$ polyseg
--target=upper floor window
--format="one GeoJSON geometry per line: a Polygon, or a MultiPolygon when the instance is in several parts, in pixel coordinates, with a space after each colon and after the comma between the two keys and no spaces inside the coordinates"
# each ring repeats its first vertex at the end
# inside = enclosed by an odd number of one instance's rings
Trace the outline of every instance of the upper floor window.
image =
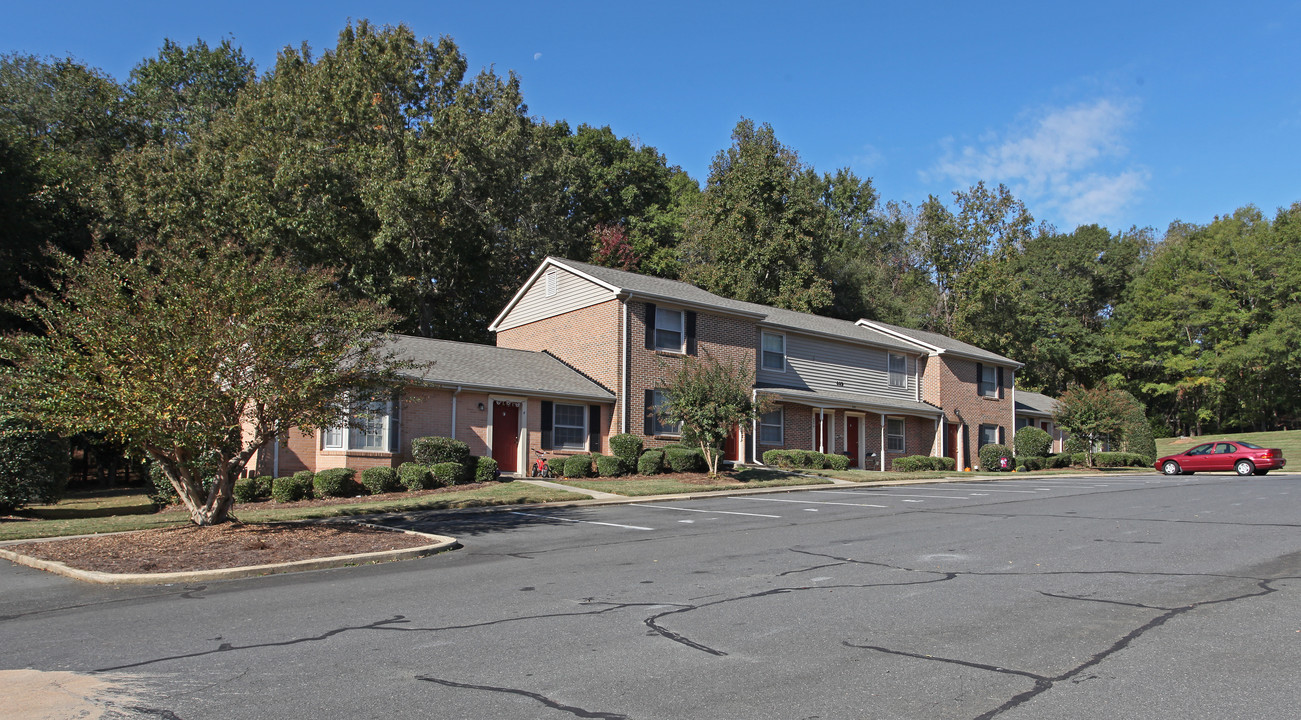
{"type": "Polygon", "coordinates": [[[656,308],[655,313],[655,349],[680,353],[684,351],[684,313],[680,310],[675,310],[656,308]]]}
{"type": "Polygon", "coordinates": [[[785,336],[780,334],[762,332],[762,354],[761,364],[764,369],[773,371],[784,372],[786,368],[785,336]]]}
{"type": "Polygon", "coordinates": [[[978,391],[979,395],[989,397],[998,397],[999,393],[999,369],[993,366],[978,364],[978,391]]]}
{"type": "Polygon", "coordinates": [[[759,416],[759,440],[760,444],[777,445],[782,445],[784,441],[783,435],[784,425],[784,416],[782,407],[759,416]]]}
{"type": "Polygon", "coordinates": [[[668,395],[663,390],[655,389],[650,392],[651,406],[646,409],[648,414],[650,434],[655,435],[681,435],[681,423],[668,423],[662,417],[658,409],[666,406],[669,401],[668,395]]]}
{"type": "Polygon", "coordinates": [[[886,423],[887,451],[892,452],[904,452],[905,448],[905,421],[901,418],[887,418],[886,423]]]}
{"type": "Polygon", "coordinates": [[[907,360],[905,355],[888,354],[889,385],[892,387],[907,387],[907,360]]]}
{"type": "Polygon", "coordinates": [[[583,405],[569,405],[557,403],[553,405],[553,445],[554,449],[573,450],[587,450],[587,407],[583,405]]]}

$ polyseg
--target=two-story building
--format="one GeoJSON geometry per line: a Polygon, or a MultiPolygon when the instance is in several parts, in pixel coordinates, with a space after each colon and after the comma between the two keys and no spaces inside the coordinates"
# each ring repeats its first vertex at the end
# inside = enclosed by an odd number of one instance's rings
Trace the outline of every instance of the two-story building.
{"type": "Polygon", "coordinates": [[[678,441],[680,429],[661,420],[653,409],[663,403],[664,378],[687,357],[704,356],[744,364],[754,372],[752,393],[772,399],[775,408],[748,427],[738,427],[726,447],[727,460],[758,464],[769,449],[809,449],[847,455],[851,467],[886,470],[894,458],[919,454],[952,456],[961,468],[974,466],[980,444],[1009,441],[1014,425],[1015,361],[944,336],[865,320],[852,322],[728,299],[685,283],[556,258],[547,258],[518,290],[489,327],[496,335],[497,347],[397,336],[392,345],[401,357],[420,363],[401,396],[373,401],[347,428],[305,433],[290,431],[286,442],[258,457],[251,467],[268,475],[341,466],[397,465],[410,458],[410,439],[439,434],[466,441],[474,454],[495,457],[504,473],[525,473],[538,456],[609,450],[609,436],[624,432],[641,435],[649,448],[678,441]]]}

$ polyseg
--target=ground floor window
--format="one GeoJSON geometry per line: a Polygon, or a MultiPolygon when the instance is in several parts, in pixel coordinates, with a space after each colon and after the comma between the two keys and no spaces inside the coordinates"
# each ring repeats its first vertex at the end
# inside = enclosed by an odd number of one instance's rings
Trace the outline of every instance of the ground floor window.
{"type": "Polygon", "coordinates": [[[399,424],[398,420],[399,402],[396,398],[355,401],[349,407],[346,427],[323,428],[321,432],[321,449],[332,450],[382,452],[397,452],[399,438],[399,424]]]}
{"type": "Polygon", "coordinates": [[[585,405],[568,405],[556,403],[553,407],[553,442],[556,449],[585,451],[587,438],[587,430],[586,426],[587,410],[585,405]]]}
{"type": "Polygon", "coordinates": [[[759,424],[759,443],[770,445],[782,445],[784,441],[784,411],[782,407],[760,416],[759,424]]]}
{"type": "Polygon", "coordinates": [[[978,448],[988,444],[993,444],[998,443],[999,427],[995,425],[986,425],[982,424],[979,428],[978,448]]]}
{"type": "Polygon", "coordinates": [[[901,418],[887,418],[886,423],[887,451],[892,452],[904,452],[905,448],[905,421],[901,418]]]}
{"type": "Polygon", "coordinates": [[[652,435],[681,435],[681,423],[667,423],[656,409],[666,406],[669,401],[668,395],[662,390],[656,389],[649,392],[650,406],[646,409],[650,420],[649,425],[652,435]]]}

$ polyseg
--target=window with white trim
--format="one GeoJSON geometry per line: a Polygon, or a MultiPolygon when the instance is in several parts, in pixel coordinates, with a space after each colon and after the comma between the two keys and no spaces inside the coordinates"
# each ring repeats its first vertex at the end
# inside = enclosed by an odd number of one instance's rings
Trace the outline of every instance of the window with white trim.
{"type": "Polygon", "coordinates": [[[905,451],[905,421],[901,418],[895,418],[891,417],[886,419],[886,428],[887,452],[897,452],[901,453],[905,451]]]}
{"type": "Polygon", "coordinates": [[[681,434],[681,423],[667,423],[655,409],[667,406],[669,399],[667,395],[663,390],[655,389],[652,393],[652,407],[648,409],[652,416],[651,425],[654,436],[668,435],[676,436],[681,434]]]}
{"type": "Polygon", "coordinates": [[[989,365],[980,365],[981,372],[978,381],[978,391],[979,395],[989,397],[997,397],[998,391],[997,368],[989,365]]]}
{"type": "Polygon", "coordinates": [[[348,408],[345,426],[321,429],[321,449],[332,450],[379,452],[393,452],[397,450],[399,422],[397,417],[399,400],[395,399],[374,399],[366,401],[353,401],[348,408]]]}
{"type": "Polygon", "coordinates": [[[894,387],[907,388],[907,356],[890,353],[888,357],[889,387],[894,387]]]}
{"type": "Polygon", "coordinates": [[[344,449],[344,433],[343,428],[337,427],[332,428],[326,428],[322,430],[322,441],[324,449],[344,449]]]}
{"type": "Polygon", "coordinates": [[[783,433],[784,429],[784,408],[779,408],[760,416],[759,423],[759,443],[769,445],[782,445],[784,441],[783,433]]]}
{"type": "Polygon", "coordinates": [[[786,359],[785,338],[782,334],[763,332],[762,337],[761,363],[763,369],[781,372],[786,372],[786,359]]]}
{"type": "Polygon", "coordinates": [[[979,426],[978,448],[988,444],[996,444],[998,441],[998,426],[994,425],[983,424],[979,426]]]}
{"type": "Polygon", "coordinates": [[[553,448],[565,450],[587,450],[587,407],[583,405],[568,405],[556,403],[553,407],[553,448]]]}
{"type": "Polygon", "coordinates": [[[655,349],[678,353],[684,352],[684,312],[680,310],[672,310],[657,307],[655,311],[655,349]]]}

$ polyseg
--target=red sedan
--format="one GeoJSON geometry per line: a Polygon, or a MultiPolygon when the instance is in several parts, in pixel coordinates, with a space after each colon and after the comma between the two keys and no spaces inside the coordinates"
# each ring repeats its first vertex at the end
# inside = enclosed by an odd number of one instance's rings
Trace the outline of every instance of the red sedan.
{"type": "Polygon", "coordinates": [[[1198,445],[1180,454],[1163,457],[1156,460],[1154,467],[1167,475],[1191,474],[1198,471],[1233,471],[1242,476],[1267,474],[1270,470],[1281,469],[1287,465],[1281,449],[1273,448],[1263,448],[1252,443],[1240,441],[1217,441],[1198,445]]]}

